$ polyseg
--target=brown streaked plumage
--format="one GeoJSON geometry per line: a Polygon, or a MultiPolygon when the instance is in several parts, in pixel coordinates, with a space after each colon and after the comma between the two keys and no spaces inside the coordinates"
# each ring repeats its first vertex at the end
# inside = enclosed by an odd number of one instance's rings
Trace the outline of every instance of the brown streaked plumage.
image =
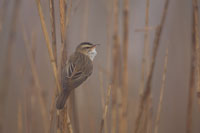
{"type": "Polygon", "coordinates": [[[59,109],[63,109],[66,102],[72,90],[76,88],[80,85],[91,75],[93,70],[93,66],[92,62],[96,54],[96,50],[95,49],[96,45],[87,42],[83,42],[77,46],[75,53],[73,53],[67,61],[62,71],[62,77],[61,81],[63,90],[62,91],[58,97],[56,103],[56,108],[59,109]]]}

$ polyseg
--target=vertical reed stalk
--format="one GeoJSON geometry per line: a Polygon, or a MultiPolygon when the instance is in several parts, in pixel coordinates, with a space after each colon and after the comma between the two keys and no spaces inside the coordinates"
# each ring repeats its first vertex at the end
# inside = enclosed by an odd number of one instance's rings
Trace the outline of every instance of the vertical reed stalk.
{"type": "Polygon", "coordinates": [[[103,133],[104,124],[107,116],[108,108],[109,102],[111,91],[111,86],[109,85],[107,92],[107,94],[104,108],[103,115],[101,122],[100,129],[100,133],[103,133]]]}
{"type": "Polygon", "coordinates": [[[60,25],[61,39],[61,44],[62,48],[61,55],[62,53],[61,60],[61,71],[67,58],[66,43],[65,35],[66,33],[65,34],[66,29],[65,31],[66,25],[65,27],[66,22],[65,21],[66,13],[65,4],[65,0],[59,0],[60,18],[60,25]]]}
{"type": "Polygon", "coordinates": [[[112,5],[113,0],[109,0],[107,1],[110,3],[106,4],[107,14],[106,18],[107,20],[106,28],[107,26],[106,30],[107,28],[107,34],[106,45],[107,49],[106,47],[107,59],[107,68],[108,72],[110,70],[111,60],[111,42],[110,38],[111,40],[112,30],[112,25],[111,27],[112,23],[112,11],[113,5],[112,7],[113,3],[112,5]]]}
{"type": "MultiPolygon", "coordinates": [[[[99,78],[100,84],[101,94],[101,98],[102,108],[105,109],[106,103],[104,102],[107,102],[103,99],[105,98],[104,93],[103,80],[103,73],[99,68],[99,78]]],[[[103,121],[104,121],[103,124],[104,122],[103,126],[104,125],[104,133],[107,133],[107,119],[106,117],[103,121]]],[[[101,131],[99,132],[103,132],[103,130],[101,131]]]]}
{"type": "Polygon", "coordinates": [[[49,119],[50,123],[48,131],[48,133],[52,133],[50,132],[54,130],[53,126],[54,128],[54,115],[56,110],[55,105],[56,97],[57,93],[55,89],[54,92],[51,104],[50,111],[50,118],[49,119]]]}
{"type": "MultiPolygon", "coordinates": [[[[24,93],[23,91],[22,96],[21,95],[18,99],[18,133],[23,133],[24,130],[25,132],[25,126],[26,124],[24,122],[25,119],[24,114],[27,112],[23,112],[26,110],[23,110],[23,106],[21,106],[25,103],[21,101],[24,101],[23,97],[23,93],[24,93]]],[[[22,81],[24,81],[24,77],[26,64],[25,62],[21,67],[20,72],[20,77],[22,81]]]]}
{"type": "MultiPolygon", "coordinates": [[[[110,68],[112,64],[112,44],[111,46],[112,40],[112,30],[113,26],[112,25],[113,21],[112,23],[113,19],[113,0],[108,0],[109,3],[104,3],[106,4],[107,14],[106,19],[107,19],[106,23],[107,22],[106,26],[107,32],[106,46],[107,58],[107,63],[106,70],[107,68],[106,72],[107,71],[105,74],[109,73],[107,77],[106,75],[106,79],[107,79],[109,80],[107,81],[112,80],[111,77],[111,68],[110,68]]],[[[104,133],[106,133],[110,132],[109,130],[109,126],[107,125],[108,121],[108,119],[105,119],[104,129],[104,133]]],[[[111,84],[108,82],[106,82],[106,84],[111,84]]],[[[109,117],[112,118],[112,117],[113,116],[109,117]]],[[[105,2],[107,2],[106,0],[105,2]]]]}
{"type": "MultiPolygon", "coordinates": [[[[146,66],[146,70],[145,74],[146,76],[145,77],[149,74],[147,73],[149,69],[149,30],[145,30],[144,39],[144,65],[146,66]]],[[[146,11],[145,18],[145,28],[148,29],[149,25],[149,12],[150,0],[146,0],[146,9],[145,13],[146,11]]]]}
{"type": "Polygon", "coordinates": [[[198,11],[199,9],[197,0],[193,0],[193,15],[194,19],[193,17],[194,21],[193,19],[194,23],[193,25],[194,27],[194,35],[195,47],[196,59],[196,63],[197,79],[197,97],[199,105],[200,105],[200,61],[199,63],[200,56],[199,51],[200,53],[199,46],[199,24],[198,20],[199,22],[199,11],[198,11]]]}
{"type": "MultiPolygon", "coordinates": [[[[142,63],[142,74],[141,85],[140,94],[142,94],[144,90],[145,80],[148,74],[149,70],[149,30],[145,30],[144,35],[144,47],[142,63]]],[[[148,132],[148,126],[152,126],[153,125],[149,125],[152,123],[150,119],[149,120],[151,114],[150,110],[152,106],[151,104],[152,104],[150,96],[147,103],[147,110],[146,108],[144,116],[146,120],[144,122],[144,128],[143,126],[144,132],[148,132]]],[[[149,12],[150,0],[146,0],[146,4],[145,17],[145,29],[148,29],[149,27],[149,12]]]]}
{"type": "Polygon", "coordinates": [[[160,42],[160,37],[162,33],[163,28],[166,17],[169,1],[170,0],[165,0],[165,3],[162,16],[161,19],[161,21],[156,31],[155,37],[154,40],[154,45],[152,58],[151,62],[150,71],[147,78],[147,82],[146,83],[144,92],[142,96],[141,97],[139,104],[139,108],[138,113],[137,115],[135,125],[136,123],[136,127],[134,132],[137,133],[138,133],[139,127],[141,123],[141,116],[143,115],[145,106],[147,102],[147,100],[151,92],[151,85],[154,69],[155,65],[155,61],[157,54],[158,49],[160,42]]]}
{"type": "Polygon", "coordinates": [[[152,112],[151,114],[152,106],[152,96],[151,93],[149,97],[148,97],[146,105],[144,111],[143,117],[142,121],[143,119],[142,123],[144,124],[140,125],[144,127],[141,127],[141,132],[144,133],[149,133],[153,132],[150,130],[150,126],[152,126],[152,112]]]}
{"type": "Polygon", "coordinates": [[[114,25],[113,23],[114,28],[113,35],[113,48],[112,52],[113,60],[113,65],[112,82],[112,86],[113,90],[112,95],[112,120],[111,133],[115,133],[116,132],[117,124],[117,90],[119,89],[118,84],[119,86],[119,63],[120,57],[119,53],[120,48],[119,33],[119,28],[118,30],[119,24],[118,20],[119,16],[119,2],[118,0],[114,0],[113,3],[113,21],[114,25]]]}
{"type": "Polygon", "coordinates": [[[148,110],[147,114],[148,112],[147,117],[147,123],[146,132],[148,133],[152,133],[153,131],[153,126],[152,128],[153,124],[153,115],[152,111],[153,107],[152,102],[152,94],[149,98],[148,103],[148,110]]]}
{"type": "Polygon", "coordinates": [[[57,54],[56,39],[56,33],[55,18],[54,4],[54,0],[49,0],[50,13],[51,27],[52,42],[52,45],[53,53],[55,60],[57,66],[57,54]]]}
{"type": "Polygon", "coordinates": [[[29,120],[28,119],[28,113],[29,115],[28,106],[28,101],[29,99],[27,97],[27,89],[25,89],[24,93],[23,91],[24,95],[23,93],[24,97],[24,100],[23,98],[24,103],[24,107],[25,117],[25,125],[26,123],[25,127],[25,131],[26,133],[30,133],[30,125],[31,125],[29,120]]]}
{"type": "Polygon", "coordinates": [[[102,108],[103,108],[105,104],[104,97],[105,97],[104,94],[103,81],[103,74],[102,76],[103,72],[99,69],[99,79],[101,92],[101,98],[102,108]]]}
{"type": "Polygon", "coordinates": [[[145,81],[145,76],[146,78],[148,74],[149,62],[148,64],[149,58],[148,60],[149,52],[149,29],[148,31],[149,25],[149,12],[150,0],[146,0],[146,7],[145,22],[145,30],[146,28],[144,35],[144,48],[142,62],[142,73],[140,93],[141,94],[143,93],[145,81]]]}
{"type": "MultiPolygon", "coordinates": [[[[76,102],[76,96],[74,90],[72,93],[71,91],[70,104],[72,106],[70,106],[72,110],[69,111],[71,111],[72,119],[74,120],[73,125],[74,123],[74,131],[75,133],[79,133],[79,123],[78,112],[76,102]]],[[[67,14],[65,22],[65,32],[67,35],[67,31],[70,21],[71,14],[72,4],[72,0],[69,0],[67,6],[67,14]]]]}
{"type": "MultiPolygon", "coordinates": [[[[186,133],[192,133],[192,122],[193,124],[192,120],[193,104],[194,97],[195,81],[195,71],[196,65],[195,67],[196,59],[195,61],[196,55],[196,53],[194,53],[199,51],[195,51],[196,45],[195,32],[196,34],[195,27],[195,15],[193,12],[193,18],[192,22],[193,20],[192,28],[192,32],[191,36],[192,35],[191,56],[191,60],[190,73],[189,86],[188,101],[187,110],[187,114],[186,118],[187,116],[186,129],[186,133]]],[[[194,10],[193,11],[194,13],[194,10]]]]}
{"type": "MultiPolygon", "coordinates": [[[[61,71],[60,69],[61,76],[62,78],[62,69],[63,69],[66,57],[66,53],[67,55],[66,51],[65,30],[65,15],[66,11],[65,6],[65,1],[63,0],[59,0],[59,4],[60,18],[60,25],[61,41],[61,71]]],[[[66,126],[65,127],[66,123],[66,119],[67,117],[65,113],[69,113],[67,112],[67,108],[65,108],[61,111],[58,112],[60,112],[58,116],[59,118],[58,124],[59,122],[57,129],[61,131],[61,133],[64,132],[68,132],[66,131],[67,129],[65,128],[66,126]]]]}
{"type": "MultiPolygon", "coordinates": [[[[62,56],[61,57],[61,78],[62,76],[62,70],[67,59],[67,48],[65,36],[66,34],[66,24],[65,19],[66,21],[66,7],[67,3],[64,3],[67,1],[63,0],[59,0],[60,14],[60,23],[61,39],[62,50],[61,52],[62,56]]],[[[73,133],[72,127],[70,119],[69,114],[68,115],[69,111],[67,107],[62,111],[61,112],[59,116],[60,117],[63,117],[63,118],[61,120],[61,124],[62,128],[61,132],[66,132],[68,129],[70,133],[73,133]],[[67,124],[67,128],[66,126],[67,124]],[[66,116],[64,117],[63,116],[66,116]]],[[[68,19],[70,17],[68,16],[67,16],[68,19]]]]}
{"type": "Polygon", "coordinates": [[[168,58],[168,50],[167,48],[166,52],[164,65],[164,69],[162,77],[162,82],[160,91],[160,95],[158,107],[156,117],[155,126],[154,133],[158,133],[158,131],[160,119],[161,112],[163,101],[164,90],[166,82],[166,74],[167,70],[168,58]]]}
{"type": "MultiPolygon", "coordinates": [[[[65,22],[65,26],[67,27],[65,27],[66,31],[65,31],[67,34],[67,30],[69,25],[71,13],[72,5],[72,0],[69,0],[67,8],[67,14],[65,22]]],[[[66,1],[67,0],[65,0],[65,1],[66,1]]]]}
{"type": "MultiPolygon", "coordinates": [[[[4,70],[2,75],[3,78],[0,84],[0,115],[1,113],[2,117],[0,117],[0,132],[3,132],[4,117],[5,107],[6,98],[8,94],[10,87],[9,89],[10,84],[11,74],[11,67],[13,51],[14,41],[16,36],[15,32],[16,33],[17,22],[20,8],[21,0],[14,2],[14,6],[12,11],[11,20],[10,19],[11,23],[10,26],[7,26],[10,28],[8,32],[8,38],[6,46],[7,46],[6,53],[5,58],[6,56],[5,62],[1,64],[3,64],[3,68],[4,70]]],[[[5,18],[2,18],[2,22],[4,19],[5,18]]],[[[5,10],[3,12],[7,13],[5,11],[5,10]]],[[[7,3],[6,0],[5,3],[7,3]]],[[[0,38],[2,38],[1,35],[0,38]]]]}
{"type": "Polygon", "coordinates": [[[21,102],[18,102],[18,124],[17,122],[18,126],[18,133],[22,133],[23,131],[23,123],[22,118],[23,120],[22,113],[22,107],[21,102]]]}
{"type": "Polygon", "coordinates": [[[127,113],[128,95],[128,49],[129,25],[129,0],[124,0],[123,7],[123,69],[122,78],[123,76],[122,83],[122,107],[120,114],[120,118],[119,131],[121,133],[127,133],[128,129],[127,131],[128,124],[127,119],[127,113]]]}
{"type": "Polygon", "coordinates": [[[70,118],[68,112],[67,114],[67,126],[69,130],[69,133],[73,133],[73,131],[70,118]]]}

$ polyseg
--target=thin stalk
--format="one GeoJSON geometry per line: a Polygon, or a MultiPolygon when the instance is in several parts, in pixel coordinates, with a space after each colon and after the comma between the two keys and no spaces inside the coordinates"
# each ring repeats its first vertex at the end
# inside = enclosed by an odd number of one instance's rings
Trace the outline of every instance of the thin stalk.
{"type": "MultiPolygon", "coordinates": [[[[62,76],[62,70],[67,59],[67,46],[65,37],[66,33],[66,21],[65,23],[66,17],[66,6],[64,5],[68,5],[67,4],[65,0],[59,0],[60,14],[60,23],[61,39],[61,46],[62,48],[61,55],[62,53],[61,58],[61,78],[62,76]]],[[[70,133],[73,133],[72,127],[70,119],[68,112],[69,113],[66,106],[66,108],[64,108],[61,112],[59,116],[60,117],[65,116],[62,118],[65,118],[60,120],[62,128],[61,132],[63,132],[67,131],[67,127],[70,133]]],[[[67,18],[69,17],[68,15],[67,18]]]]}
{"type": "MultiPolygon", "coordinates": [[[[144,31],[144,46],[142,62],[142,71],[141,82],[140,95],[142,94],[144,90],[145,80],[148,74],[149,70],[149,28],[150,30],[149,23],[149,12],[150,0],[146,0],[146,4],[145,17],[145,29],[148,29],[144,31]]],[[[147,128],[153,125],[150,124],[152,124],[151,119],[148,119],[152,117],[151,114],[150,110],[151,110],[152,105],[151,98],[149,98],[147,105],[147,110],[146,108],[144,116],[145,118],[143,130],[145,130],[142,132],[148,132],[150,133],[150,130],[147,128]]]]}
{"type": "MultiPolygon", "coordinates": [[[[65,26],[66,32],[67,34],[67,30],[69,25],[71,13],[72,5],[72,0],[69,0],[68,4],[69,3],[67,7],[67,14],[65,22],[65,26]]],[[[66,1],[67,0],[65,0],[65,1],[66,1]]]]}
{"type": "Polygon", "coordinates": [[[65,4],[65,0],[59,0],[60,18],[60,24],[61,40],[61,47],[62,47],[61,51],[62,49],[61,54],[62,54],[61,57],[61,71],[63,67],[67,58],[66,43],[65,34],[66,34],[65,30],[66,26],[65,27],[66,23],[65,21],[66,13],[65,4]]]}
{"type": "Polygon", "coordinates": [[[75,133],[79,133],[79,120],[77,107],[76,100],[76,96],[74,91],[69,95],[71,95],[69,100],[70,106],[68,107],[72,107],[71,108],[70,112],[73,120],[74,130],[75,133]]]}
{"type": "Polygon", "coordinates": [[[18,102],[18,124],[17,122],[18,126],[18,133],[22,133],[23,131],[23,122],[22,111],[22,107],[21,102],[18,102]]]}
{"type": "MultiPolygon", "coordinates": [[[[3,67],[4,70],[2,75],[3,79],[0,83],[0,115],[1,113],[2,117],[0,117],[0,132],[3,132],[4,119],[5,105],[7,95],[8,95],[11,77],[11,67],[13,52],[14,42],[16,35],[17,22],[19,15],[21,0],[14,2],[14,6],[12,11],[11,20],[10,19],[11,23],[10,26],[6,26],[10,28],[8,31],[8,39],[6,44],[7,48],[6,49],[5,62],[2,63],[3,67]]],[[[2,33],[4,32],[0,32],[0,38],[1,40],[3,36],[2,33]]],[[[3,6],[7,6],[8,2],[6,1],[5,0],[5,5],[3,6]]],[[[3,22],[5,20],[4,16],[1,16],[4,18],[1,18],[3,22]]],[[[1,13],[7,13],[5,10],[1,13]]],[[[4,7],[1,8],[4,9],[4,7]]]]}
{"type": "Polygon", "coordinates": [[[152,106],[152,95],[151,93],[148,99],[147,98],[147,103],[145,107],[144,113],[142,121],[143,125],[140,125],[144,127],[141,127],[141,132],[144,133],[149,133],[153,132],[150,130],[150,126],[152,126],[152,112],[151,114],[152,106]]]}
{"type": "MultiPolygon", "coordinates": [[[[145,80],[148,74],[149,64],[149,30],[153,29],[150,27],[149,26],[149,12],[150,0],[146,0],[146,4],[145,17],[144,39],[144,47],[142,61],[142,69],[141,80],[139,92],[141,97],[141,94],[142,96],[144,90],[145,80]]],[[[148,128],[150,124],[150,120],[147,119],[151,116],[148,116],[152,113],[150,113],[150,109],[152,105],[148,105],[151,104],[153,103],[151,102],[146,103],[148,104],[145,110],[144,115],[144,119],[145,119],[143,123],[144,128],[143,126],[143,132],[148,132],[148,128]]]]}
{"type": "Polygon", "coordinates": [[[117,91],[119,88],[119,68],[120,70],[119,64],[119,60],[120,54],[119,50],[120,46],[119,35],[119,20],[118,22],[119,14],[119,1],[117,0],[113,0],[113,19],[114,19],[113,23],[114,28],[113,35],[113,51],[112,49],[113,62],[112,79],[112,86],[113,90],[112,95],[112,120],[111,133],[115,133],[116,132],[117,124],[117,91]]]}
{"type": "MultiPolygon", "coordinates": [[[[108,82],[105,83],[107,84],[111,84],[109,83],[110,81],[111,79],[112,81],[111,76],[111,71],[112,59],[111,61],[112,53],[112,44],[111,46],[112,40],[111,42],[112,38],[112,27],[113,21],[112,23],[113,17],[113,0],[105,0],[106,10],[107,8],[107,14],[106,19],[107,19],[106,23],[107,21],[106,26],[107,32],[106,47],[107,59],[107,63],[106,70],[99,69],[104,73],[104,76],[105,74],[108,82]]],[[[104,133],[108,133],[109,132],[108,119],[105,119],[104,124],[105,122],[104,127],[105,125],[104,129],[104,133]]]]}
{"type": "MultiPolygon", "coordinates": [[[[147,75],[148,70],[149,69],[147,69],[149,65],[148,61],[149,61],[148,57],[149,53],[149,30],[145,30],[144,37],[144,48],[143,52],[142,65],[142,70],[141,83],[140,94],[142,94],[144,89],[145,80],[145,76],[146,78],[148,74],[147,75]]],[[[145,28],[147,29],[149,26],[149,7],[150,3],[149,1],[151,0],[146,0],[146,8],[145,23],[145,28]]]]}
{"type": "Polygon", "coordinates": [[[122,104],[121,108],[122,108],[120,112],[120,123],[119,132],[123,133],[127,133],[127,128],[128,124],[127,119],[127,113],[128,97],[128,49],[129,25],[129,0],[124,0],[123,7],[123,39],[123,69],[122,78],[123,76],[122,83],[122,100],[122,104]]]}
{"type": "Polygon", "coordinates": [[[193,15],[194,19],[193,17],[194,25],[193,24],[194,28],[194,35],[195,39],[194,37],[195,44],[196,60],[196,64],[197,64],[196,68],[197,74],[197,97],[199,105],[200,105],[200,61],[199,63],[200,56],[199,43],[200,45],[199,40],[199,21],[198,23],[199,19],[199,13],[198,9],[199,9],[197,0],[193,0],[193,15]]]}
{"type": "MultiPolygon", "coordinates": [[[[50,11],[51,25],[52,29],[51,27],[52,33],[52,47],[55,59],[56,64],[56,66],[58,62],[57,61],[57,54],[56,39],[56,33],[55,18],[54,4],[54,0],[49,0],[50,6],[50,11]]],[[[53,127],[53,123],[54,113],[56,109],[55,108],[55,103],[56,97],[58,93],[57,91],[54,91],[54,94],[52,100],[50,115],[50,123],[49,132],[51,131],[53,127]]],[[[63,28],[62,26],[61,28],[63,28]]],[[[57,68],[58,70],[58,67],[57,68]]]]}
{"type": "Polygon", "coordinates": [[[51,27],[52,42],[52,47],[55,60],[55,61],[57,65],[57,54],[56,39],[56,33],[55,18],[54,4],[54,0],[49,0],[50,13],[51,27]]]}
{"type": "Polygon", "coordinates": [[[101,121],[100,132],[101,133],[103,133],[104,124],[107,116],[108,108],[109,102],[111,91],[111,86],[109,86],[107,92],[106,100],[104,108],[103,116],[101,121]]]}
{"type": "MultiPolygon", "coordinates": [[[[196,35],[195,26],[195,15],[193,12],[193,16],[192,33],[192,37],[191,54],[191,58],[190,75],[189,86],[188,101],[187,110],[187,114],[186,119],[187,117],[186,128],[186,133],[192,133],[192,121],[193,103],[194,97],[195,81],[195,71],[196,65],[195,67],[196,60],[196,56],[195,52],[199,52],[197,51],[195,51],[196,45],[196,38],[195,33],[196,35]]],[[[194,10],[193,11],[194,13],[194,10]]]]}
{"type": "MultiPolygon", "coordinates": [[[[105,98],[104,93],[103,80],[103,73],[100,69],[99,71],[99,78],[100,84],[101,94],[101,98],[102,108],[106,109],[105,108],[105,106],[106,106],[104,98],[105,98]]],[[[107,133],[107,119],[106,118],[103,120],[104,122],[103,126],[104,125],[105,126],[104,131],[104,133],[107,133]]],[[[103,119],[103,118],[102,117],[102,119],[103,119]]],[[[103,133],[103,130],[102,131],[103,133]]],[[[100,130],[100,132],[101,132],[101,131],[100,130]]]]}
{"type": "Polygon", "coordinates": [[[166,74],[167,70],[168,58],[168,50],[167,48],[165,58],[164,69],[162,77],[162,82],[160,91],[160,95],[158,107],[156,117],[155,126],[154,133],[158,133],[159,124],[160,120],[161,111],[163,102],[164,90],[166,82],[166,74]]]}
{"type": "MultiPolygon", "coordinates": [[[[24,92],[23,90],[22,93],[22,100],[20,98],[19,103],[22,101],[21,105],[23,104],[25,106],[22,107],[23,113],[22,114],[24,118],[24,120],[23,118],[24,122],[22,126],[24,127],[24,131],[27,133],[29,133],[30,129],[29,131],[30,127],[29,129],[30,125],[30,121],[29,123],[27,116],[28,118],[28,109],[27,108],[28,100],[29,100],[31,99],[27,99],[27,89],[29,88],[25,88],[24,92]]],[[[25,63],[20,67],[22,68],[20,72],[21,80],[24,81],[25,69],[27,64],[25,63]]]]}
{"type": "MultiPolygon", "coordinates": [[[[61,41],[61,64],[60,71],[61,75],[60,75],[62,78],[62,70],[64,66],[66,57],[66,46],[65,31],[65,19],[66,13],[65,15],[66,11],[65,6],[65,1],[63,0],[59,0],[59,4],[60,18],[60,25],[61,41]]],[[[68,107],[64,108],[61,112],[60,110],[60,113],[58,117],[60,118],[58,122],[60,126],[57,126],[57,130],[59,128],[61,132],[66,132],[67,128],[65,128],[66,126],[65,127],[66,123],[66,114],[64,113],[68,113],[67,108],[68,107]]]]}
{"type": "Polygon", "coordinates": [[[26,98],[28,97],[27,94],[28,94],[27,91],[29,90],[25,89],[24,93],[23,91],[24,95],[23,93],[24,97],[24,101],[23,99],[24,103],[24,107],[25,117],[25,125],[26,123],[25,127],[25,131],[26,133],[30,133],[31,125],[31,124],[28,117],[29,112],[28,108],[29,102],[30,99],[26,98]]]}
{"type": "MultiPolygon", "coordinates": [[[[144,61],[145,59],[144,63],[145,61],[144,65],[146,65],[146,69],[145,76],[146,74],[145,78],[148,74],[147,71],[148,73],[149,63],[149,57],[148,59],[149,55],[149,30],[146,30],[144,36],[144,61]]],[[[149,26],[149,12],[150,0],[146,0],[146,8],[145,23],[145,28],[148,28],[149,26]]]]}
{"type": "Polygon", "coordinates": [[[69,131],[69,133],[73,133],[73,131],[70,118],[68,112],[67,114],[67,124],[69,131]]]}
{"type": "Polygon", "coordinates": [[[54,125],[54,115],[56,110],[55,105],[56,97],[57,93],[54,89],[54,92],[51,104],[50,111],[50,120],[49,118],[50,123],[48,131],[48,133],[51,133],[52,130],[55,130],[53,129],[54,125]]]}
{"type": "MultiPolygon", "coordinates": [[[[112,2],[114,0],[108,0],[108,1],[110,3],[106,4],[107,14],[106,18],[107,20],[106,28],[107,26],[106,30],[107,28],[107,34],[106,45],[107,49],[106,47],[107,59],[107,67],[106,67],[108,71],[110,70],[111,60],[111,39],[110,41],[112,34],[112,25],[111,27],[112,23],[112,9],[113,11],[112,7],[113,9],[112,2]]],[[[107,2],[107,0],[105,1],[107,2]]]]}
{"type": "Polygon", "coordinates": [[[148,133],[152,133],[153,132],[152,128],[153,129],[152,125],[153,127],[153,115],[152,111],[153,107],[152,100],[152,95],[150,95],[148,102],[148,110],[147,114],[148,112],[147,117],[147,128],[146,126],[147,130],[146,128],[147,132],[148,133]]]}
{"type": "MultiPolygon", "coordinates": [[[[74,90],[71,94],[70,101],[71,106],[70,104],[70,106],[72,110],[71,112],[72,116],[72,119],[74,120],[73,124],[74,122],[74,132],[79,133],[79,123],[78,112],[76,102],[76,96],[74,90]]],[[[67,14],[65,22],[65,34],[67,34],[67,31],[69,26],[71,14],[72,4],[72,0],[69,0],[67,6],[67,14]]],[[[64,0],[66,1],[68,0],[64,0]]]]}

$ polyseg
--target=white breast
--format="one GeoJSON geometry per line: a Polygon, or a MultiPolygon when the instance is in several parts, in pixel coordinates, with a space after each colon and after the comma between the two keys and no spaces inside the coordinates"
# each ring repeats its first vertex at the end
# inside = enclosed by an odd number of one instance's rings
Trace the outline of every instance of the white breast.
{"type": "Polygon", "coordinates": [[[97,55],[96,49],[94,47],[88,54],[90,59],[93,61],[95,56],[97,55]]]}

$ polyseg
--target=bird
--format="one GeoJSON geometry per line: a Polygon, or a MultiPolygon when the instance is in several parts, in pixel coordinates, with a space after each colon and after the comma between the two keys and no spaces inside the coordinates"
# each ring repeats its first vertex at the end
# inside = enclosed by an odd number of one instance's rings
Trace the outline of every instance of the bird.
{"type": "Polygon", "coordinates": [[[77,46],[75,51],[69,58],[64,65],[64,66],[61,71],[61,80],[62,90],[60,94],[58,96],[56,102],[56,108],[59,110],[63,109],[68,98],[72,90],[73,90],[78,87],[92,74],[93,70],[93,61],[96,55],[97,55],[96,46],[100,44],[93,44],[89,42],[82,42],[77,46]]]}

